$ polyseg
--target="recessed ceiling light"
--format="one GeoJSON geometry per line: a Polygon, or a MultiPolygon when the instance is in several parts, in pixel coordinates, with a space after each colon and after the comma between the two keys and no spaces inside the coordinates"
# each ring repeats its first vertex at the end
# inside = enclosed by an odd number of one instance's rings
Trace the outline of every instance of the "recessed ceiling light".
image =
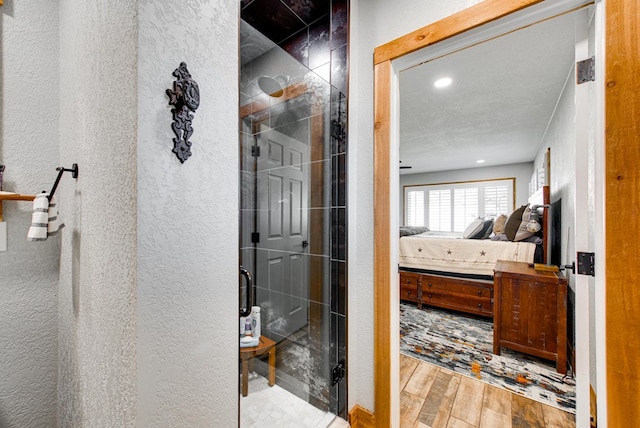
{"type": "Polygon", "coordinates": [[[452,79],[448,77],[444,77],[439,79],[434,82],[434,86],[437,88],[443,88],[448,86],[452,83],[452,79]]]}
{"type": "Polygon", "coordinates": [[[486,161],[482,159],[480,159],[475,162],[477,163],[483,163],[486,161]]]}

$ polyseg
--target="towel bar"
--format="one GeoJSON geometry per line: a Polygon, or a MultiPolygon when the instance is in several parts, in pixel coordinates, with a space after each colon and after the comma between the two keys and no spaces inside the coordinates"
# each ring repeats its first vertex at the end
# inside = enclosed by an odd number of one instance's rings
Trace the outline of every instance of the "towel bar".
{"type": "Polygon", "coordinates": [[[58,175],[50,192],[48,196],[48,198],[50,201],[53,197],[58,185],[62,175],[65,172],[71,172],[74,179],[78,177],[78,166],[75,162],[70,169],[62,167],[55,168],[58,172],[59,171],[58,175]]]}

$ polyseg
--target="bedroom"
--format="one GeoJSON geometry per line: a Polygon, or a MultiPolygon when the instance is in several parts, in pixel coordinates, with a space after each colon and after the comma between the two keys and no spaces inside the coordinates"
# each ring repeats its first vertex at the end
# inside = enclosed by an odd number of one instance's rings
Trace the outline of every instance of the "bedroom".
{"type": "MultiPolygon", "coordinates": [[[[552,208],[538,211],[550,211],[553,225],[549,234],[552,264],[563,266],[571,263],[574,250],[574,212],[575,150],[574,105],[575,91],[573,67],[575,51],[574,14],[567,14],[466,49],[428,61],[400,73],[400,142],[399,213],[400,225],[426,226],[436,233],[461,237],[469,224],[477,217],[495,219],[500,213],[508,216],[517,208],[528,203],[530,194],[536,193],[544,179],[537,176],[545,164],[545,155],[550,148],[550,172],[548,180],[552,208]],[[481,207],[472,209],[464,219],[446,217],[445,225],[431,214],[426,203],[429,189],[448,192],[454,188],[482,187],[477,184],[494,180],[501,180],[492,184],[508,184],[506,192],[510,198],[506,209],[482,211],[481,207]],[[451,77],[452,81],[448,87],[434,88],[431,83],[442,77],[451,77]],[[408,198],[408,192],[423,192],[423,199],[408,198]]],[[[575,333],[574,325],[575,283],[573,274],[565,273],[569,285],[567,304],[569,363],[574,368],[575,333]]],[[[472,313],[491,319],[493,305],[489,304],[472,313]]],[[[420,305],[425,309],[438,306],[450,309],[461,309],[455,305],[420,305]]],[[[400,260],[400,271],[412,271],[411,267],[404,269],[400,260]]]]}

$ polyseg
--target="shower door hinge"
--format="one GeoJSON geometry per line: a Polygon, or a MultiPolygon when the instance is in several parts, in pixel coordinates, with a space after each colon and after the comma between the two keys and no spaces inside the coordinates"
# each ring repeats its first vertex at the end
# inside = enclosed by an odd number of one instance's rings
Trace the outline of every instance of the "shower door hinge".
{"type": "Polygon", "coordinates": [[[337,384],[340,380],[344,379],[345,374],[346,374],[345,362],[346,361],[342,360],[332,369],[332,378],[331,385],[333,386],[337,384]]]}
{"type": "Polygon", "coordinates": [[[260,233],[256,232],[253,232],[251,235],[251,242],[254,243],[259,243],[260,241],[260,233]]]}
{"type": "Polygon", "coordinates": [[[580,84],[592,81],[595,81],[595,56],[590,58],[582,61],[578,61],[576,64],[576,72],[577,84],[580,84]]]}
{"type": "Polygon", "coordinates": [[[344,137],[344,133],[343,126],[338,120],[332,120],[331,125],[331,135],[333,138],[340,139],[344,137]]]}
{"type": "Polygon", "coordinates": [[[261,153],[260,146],[252,146],[251,149],[251,155],[254,157],[259,157],[261,153]]]}

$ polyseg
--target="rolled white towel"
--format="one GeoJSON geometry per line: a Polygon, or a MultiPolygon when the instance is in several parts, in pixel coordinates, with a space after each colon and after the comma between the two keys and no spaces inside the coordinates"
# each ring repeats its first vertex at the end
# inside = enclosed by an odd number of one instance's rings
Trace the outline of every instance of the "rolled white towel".
{"type": "Polygon", "coordinates": [[[48,218],[47,235],[52,236],[56,234],[65,226],[60,218],[56,200],[54,196],[48,203],[48,218]]]}
{"type": "Polygon", "coordinates": [[[32,221],[27,238],[30,241],[42,241],[46,240],[48,236],[52,236],[58,233],[58,231],[64,227],[64,223],[61,222],[58,211],[57,205],[54,197],[50,202],[46,193],[40,193],[35,197],[33,205],[32,221]]]}
{"type": "Polygon", "coordinates": [[[36,196],[33,202],[33,209],[31,226],[30,227],[27,238],[30,241],[42,241],[47,239],[48,234],[47,234],[49,218],[49,201],[46,193],[41,193],[36,196]]]}

